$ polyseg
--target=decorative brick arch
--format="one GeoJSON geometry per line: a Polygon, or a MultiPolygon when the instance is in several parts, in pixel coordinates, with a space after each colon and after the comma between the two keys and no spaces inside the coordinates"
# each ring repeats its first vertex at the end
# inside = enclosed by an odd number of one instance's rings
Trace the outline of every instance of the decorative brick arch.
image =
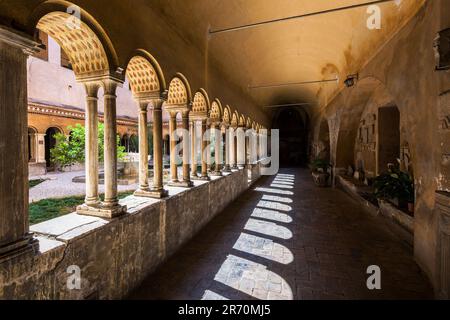
{"type": "Polygon", "coordinates": [[[232,116],[231,110],[230,106],[227,105],[224,109],[223,113],[223,117],[222,119],[224,124],[229,125],[231,124],[232,116]]]}
{"type": "Polygon", "coordinates": [[[29,20],[27,28],[30,34],[36,34],[36,29],[39,29],[48,34],[60,45],[68,56],[75,74],[78,79],[88,79],[91,77],[95,77],[112,74],[117,78],[124,77],[119,68],[118,58],[111,42],[106,33],[100,25],[94,18],[81,8],[79,13],[80,19],[75,15],[71,15],[66,12],[71,12],[71,7],[75,8],[79,8],[66,1],[47,1],[36,8],[29,20]]]}
{"type": "Polygon", "coordinates": [[[199,89],[194,96],[192,109],[191,111],[191,115],[200,117],[207,118],[210,110],[210,103],[209,98],[207,92],[203,89],[199,89]]]}
{"type": "Polygon", "coordinates": [[[155,94],[161,94],[166,90],[164,76],[160,67],[156,60],[149,53],[144,50],[138,50],[129,61],[126,71],[126,75],[129,80],[132,93],[136,97],[155,94]]]}
{"type": "Polygon", "coordinates": [[[168,94],[168,98],[166,104],[168,106],[185,106],[190,104],[192,100],[191,91],[190,86],[187,80],[181,73],[177,73],[175,77],[171,81],[169,85],[168,94]]]}
{"type": "Polygon", "coordinates": [[[222,121],[223,111],[222,105],[219,99],[216,98],[212,103],[211,106],[209,117],[211,120],[212,121],[217,122],[221,122],[222,121]]]}
{"type": "Polygon", "coordinates": [[[246,127],[247,129],[251,129],[252,127],[252,121],[250,117],[247,117],[246,123],[246,127]]]}
{"type": "Polygon", "coordinates": [[[245,127],[246,125],[246,123],[245,116],[241,114],[239,118],[238,126],[241,127],[245,127]]]}
{"type": "Polygon", "coordinates": [[[237,111],[234,111],[232,115],[231,121],[231,125],[234,129],[235,128],[239,125],[239,115],[237,111]]]}

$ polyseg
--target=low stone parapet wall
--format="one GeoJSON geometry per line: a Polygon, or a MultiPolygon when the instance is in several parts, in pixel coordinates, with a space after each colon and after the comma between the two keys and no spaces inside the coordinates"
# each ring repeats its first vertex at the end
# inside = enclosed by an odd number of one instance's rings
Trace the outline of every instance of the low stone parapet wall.
{"type": "Polygon", "coordinates": [[[213,177],[210,182],[195,181],[195,186],[190,189],[167,187],[170,197],[160,200],[130,196],[120,201],[129,208],[127,214],[112,220],[107,220],[95,217],[83,216],[73,213],[46,222],[31,226],[31,230],[39,241],[40,247],[39,252],[33,256],[19,256],[0,264],[0,298],[5,299],[119,299],[127,296],[141,281],[178,250],[210,221],[260,177],[260,163],[252,167],[232,172],[221,177],[213,177]],[[78,290],[76,281],[78,275],[81,282],[78,290]]]}

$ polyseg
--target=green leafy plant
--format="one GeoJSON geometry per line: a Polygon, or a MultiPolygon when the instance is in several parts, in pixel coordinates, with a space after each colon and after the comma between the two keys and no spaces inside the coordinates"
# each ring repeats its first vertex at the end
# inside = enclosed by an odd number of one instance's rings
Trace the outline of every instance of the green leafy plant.
{"type": "Polygon", "coordinates": [[[398,166],[391,166],[388,171],[375,178],[373,185],[375,189],[375,194],[378,199],[382,199],[389,200],[397,199],[402,202],[414,203],[414,183],[412,178],[409,173],[404,172],[399,169],[398,166]]]}
{"type": "Polygon", "coordinates": [[[310,163],[310,167],[311,171],[316,172],[327,172],[331,165],[328,161],[320,158],[317,158],[310,163]]]}
{"type": "MultiPolygon", "coordinates": [[[[70,126],[66,129],[72,134],[68,137],[61,133],[55,134],[56,143],[54,148],[50,150],[52,162],[57,164],[62,168],[73,165],[77,163],[83,163],[85,159],[85,127],[78,123],[75,127],[70,126]]],[[[104,159],[104,125],[100,122],[98,125],[98,158],[101,163],[104,159]]],[[[120,137],[117,135],[117,151],[118,159],[122,160],[126,155],[124,146],[120,146],[120,137]]]]}

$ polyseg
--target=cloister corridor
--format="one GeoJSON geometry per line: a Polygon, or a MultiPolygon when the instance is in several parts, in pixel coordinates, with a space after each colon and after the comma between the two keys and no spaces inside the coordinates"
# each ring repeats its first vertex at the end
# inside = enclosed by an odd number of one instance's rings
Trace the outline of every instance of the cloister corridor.
{"type": "Polygon", "coordinates": [[[365,212],[342,190],[331,188],[319,188],[314,185],[307,169],[283,169],[275,176],[264,176],[250,189],[242,195],[198,233],[188,244],[153,273],[127,298],[136,299],[283,299],[427,299],[433,298],[433,292],[430,284],[413,259],[412,248],[392,231],[393,224],[380,217],[372,217],[365,212]],[[367,277],[366,270],[369,265],[378,265],[381,269],[381,290],[368,290],[366,284],[367,277]]]}

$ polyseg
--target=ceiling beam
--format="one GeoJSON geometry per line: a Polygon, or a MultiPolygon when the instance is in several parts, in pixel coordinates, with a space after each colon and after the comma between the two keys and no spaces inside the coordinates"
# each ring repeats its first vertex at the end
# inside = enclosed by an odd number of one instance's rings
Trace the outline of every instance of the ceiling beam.
{"type": "Polygon", "coordinates": [[[243,30],[262,26],[274,23],[282,22],[290,20],[299,19],[336,12],[347,10],[378,4],[395,1],[397,0],[376,0],[348,6],[334,8],[310,13],[292,16],[276,19],[270,20],[249,24],[232,27],[222,29],[212,30],[209,31],[209,35],[213,35],[231,32],[243,30]]]}

